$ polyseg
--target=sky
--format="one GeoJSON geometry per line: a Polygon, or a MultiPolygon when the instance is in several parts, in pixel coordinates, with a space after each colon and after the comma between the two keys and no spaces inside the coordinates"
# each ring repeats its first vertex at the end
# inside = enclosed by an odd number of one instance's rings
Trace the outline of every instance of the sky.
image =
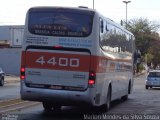
{"type": "MultiPolygon", "coordinates": [[[[38,6],[69,6],[73,7],[82,6],[86,6],[90,8],[93,8],[93,0],[0,0],[0,25],[24,25],[25,21],[25,18],[27,10],[31,7],[38,6]]],[[[127,16],[128,20],[140,18],[148,19],[149,21],[153,21],[160,22],[160,9],[159,4],[160,6],[160,0],[130,0],[131,2],[127,4],[127,16]]],[[[94,0],[94,9],[95,9],[105,16],[113,20],[118,23],[120,23],[121,20],[125,20],[126,18],[126,4],[122,2],[124,0],[94,0]]]]}

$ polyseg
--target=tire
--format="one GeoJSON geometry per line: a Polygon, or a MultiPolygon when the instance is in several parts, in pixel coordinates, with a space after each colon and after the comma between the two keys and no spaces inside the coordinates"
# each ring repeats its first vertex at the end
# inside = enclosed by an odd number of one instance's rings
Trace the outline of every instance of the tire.
{"type": "Polygon", "coordinates": [[[111,106],[111,87],[109,87],[107,95],[106,103],[102,106],[102,112],[108,112],[111,106]]]}
{"type": "Polygon", "coordinates": [[[128,89],[128,94],[131,94],[131,82],[129,82],[128,89]]]}
{"type": "Polygon", "coordinates": [[[50,103],[46,102],[42,102],[44,110],[47,111],[51,111],[52,109],[52,107],[50,103]]]}
{"type": "Polygon", "coordinates": [[[109,88],[107,95],[106,108],[106,112],[108,112],[110,108],[111,104],[111,88],[109,88]]]}
{"type": "Polygon", "coordinates": [[[128,95],[125,95],[124,97],[123,95],[121,99],[124,101],[128,100],[128,95]]]}
{"type": "Polygon", "coordinates": [[[124,101],[128,100],[128,94],[132,93],[131,92],[131,82],[129,82],[128,89],[128,93],[120,98],[124,101]]]}
{"type": "Polygon", "coordinates": [[[148,86],[145,86],[146,89],[148,89],[148,86]]]}
{"type": "Polygon", "coordinates": [[[57,111],[61,110],[61,106],[59,105],[53,105],[53,103],[47,102],[42,102],[44,110],[46,111],[59,110],[57,111]]]}
{"type": "Polygon", "coordinates": [[[2,77],[0,81],[0,86],[4,86],[4,78],[2,77]]]}

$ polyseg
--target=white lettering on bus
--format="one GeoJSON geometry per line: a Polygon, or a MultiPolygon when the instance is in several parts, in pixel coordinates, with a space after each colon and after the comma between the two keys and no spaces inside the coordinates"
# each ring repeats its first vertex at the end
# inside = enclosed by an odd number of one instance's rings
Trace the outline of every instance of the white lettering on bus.
{"type": "Polygon", "coordinates": [[[67,58],[61,57],[59,58],[53,57],[47,60],[43,57],[45,56],[42,56],[38,58],[38,60],[37,58],[35,62],[39,64],[44,65],[45,63],[53,66],[57,65],[63,67],[68,67],[66,66],[73,67],[79,67],[79,59],[77,58],[67,58]]]}

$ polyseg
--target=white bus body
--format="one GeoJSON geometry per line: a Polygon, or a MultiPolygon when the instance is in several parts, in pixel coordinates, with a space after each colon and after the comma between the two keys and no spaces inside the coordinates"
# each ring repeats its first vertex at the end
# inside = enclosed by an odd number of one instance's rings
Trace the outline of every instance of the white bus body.
{"type": "Polygon", "coordinates": [[[80,105],[102,106],[107,110],[109,109],[111,101],[121,97],[126,99],[131,92],[133,84],[133,64],[134,42],[134,36],[122,27],[109,19],[104,17],[96,11],[88,8],[75,8],[53,7],[36,7],[30,9],[27,14],[26,19],[24,37],[22,48],[21,75],[21,97],[23,100],[38,101],[42,102],[45,109],[60,108],[61,106],[80,105]]]}

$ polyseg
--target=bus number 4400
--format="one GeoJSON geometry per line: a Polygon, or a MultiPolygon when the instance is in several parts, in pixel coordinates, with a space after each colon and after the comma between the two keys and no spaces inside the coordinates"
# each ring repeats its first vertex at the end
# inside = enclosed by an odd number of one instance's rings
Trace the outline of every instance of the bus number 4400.
{"type": "Polygon", "coordinates": [[[56,65],[64,67],[62,66],[66,67],[65,66],[75,67],[79,67],[79,59],[75,58],[66,58],[62,57],[58,58],[54,57],[50,58],[47,60],[45,60],[44,56],[42,56],[38,58],[35,62],[42,65],[47,64],[55,66],[56,65]]]}

